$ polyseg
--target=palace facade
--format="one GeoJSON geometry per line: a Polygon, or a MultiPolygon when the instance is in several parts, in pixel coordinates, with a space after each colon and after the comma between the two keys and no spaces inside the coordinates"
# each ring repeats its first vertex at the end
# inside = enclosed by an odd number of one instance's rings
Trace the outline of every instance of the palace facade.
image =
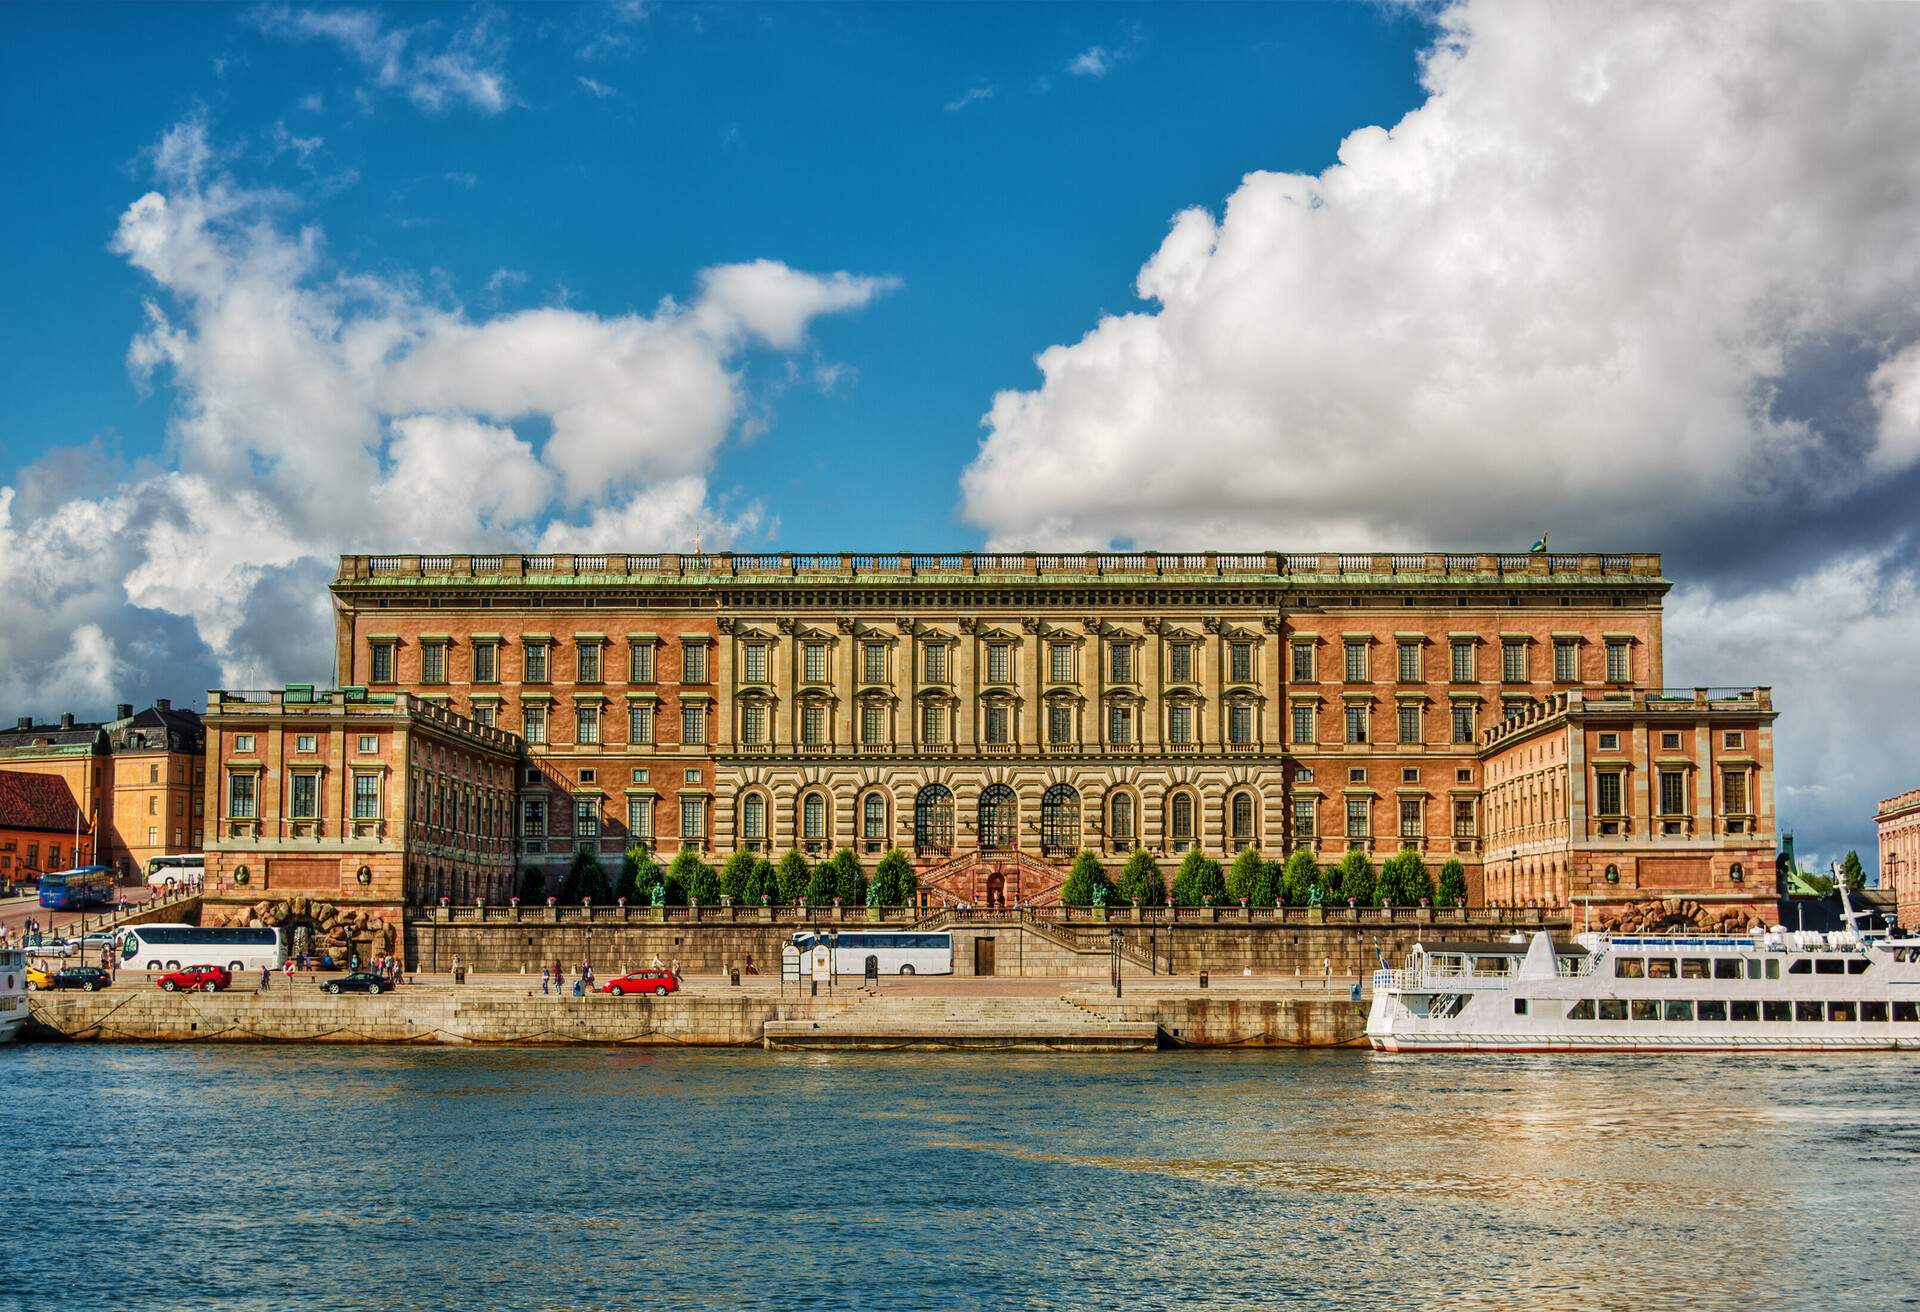
{"type": "Polygon", "coordinates": [[[610,856],[637,841],[665,852],[855,848],[868,861],[895,844],[913,854],[935,892],[974,901],[1051,896],[1070,857],[1084,848],[1116,866],[1138,847],[1173,865],[1190,846],[1224,857],[1250,846],[1276,858],[1304,845],[1330,861],[1356,846],[1380,859],[1406,845],[1467,866],[1472,900],[1554,904],[1676,894],[1742,900],[1746,871],[1767,869],[1772,847],[1771,700],[1766,691],[1664,693],[1660,557],[1648,554],[931,554],[344,556],[335,582],[337,678],[342,687],[408,693],[524,738],[514,837],[521,863],[561,867],[582,844],[610,856]]]}

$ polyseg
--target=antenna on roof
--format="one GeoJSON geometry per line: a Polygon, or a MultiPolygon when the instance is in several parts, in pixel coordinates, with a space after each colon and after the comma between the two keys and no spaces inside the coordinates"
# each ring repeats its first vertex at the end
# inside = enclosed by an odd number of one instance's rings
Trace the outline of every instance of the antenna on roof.
{"type": "Polygon", "coordinates": [[[694,536],[694,553],[697,557],[702,551],[702,537],[700,528],[696,528],[694,536]]]}

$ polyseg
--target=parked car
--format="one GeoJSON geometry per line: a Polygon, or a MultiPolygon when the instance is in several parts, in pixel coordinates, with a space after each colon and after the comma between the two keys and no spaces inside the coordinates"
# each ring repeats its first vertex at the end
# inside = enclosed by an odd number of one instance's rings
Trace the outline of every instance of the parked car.
{"type": "Polygon", "coordinates": [[[603,986],[603,992],[617,996],[633,993],[650,993],[660,997],[680,990],[679,981],[670,970],[647,968],[633,971],[613,979],[603,986]]]}
{"type": "Polygon", "coordinates": [[[29,943],[25,950],[29,956],[52,957],[66,957],[75,954],[78,950],[78,943],[58,938],[43,938],[36,943],[29,943]]]}
{"type": "Polygon", "coordinates": [[[28,964],[25,972],[26,982],[26,989],[31,990],[46,989],[52,987],[52,973],[43,967],[28,964]]]}
{"type": "Polygon", "coordinates": [[[388,982],[375,973],[361,971],[357,971],[322,983],[320,987],[329,994],[339,994],[347,992],[363,992],[376,995],[388,990],[388,982]]]}
{"type": "Polygon", "coordinates": [[[227,968],[218,965],[206,964],[185,967],[162,974],[157,981],[159,988],[171,992],[184,989],[210,992],[230,988],[233,978],[227,968]]]}
{"type": "Polygon", "coordinates": [[[115,931],[93,931],[86,934],[77,940],[69,940],[84,951],[95,952],[115,944],[121,936],[115,931]]]}
{"type": "Polygon", "coordinates": [[[64,989],[76,989],[91,992],[108,987],[112,982],[112,975],[102,967],[81,965],[66,967],[53,974],[48,984],[44,986],[57,990],[64,989]]]}

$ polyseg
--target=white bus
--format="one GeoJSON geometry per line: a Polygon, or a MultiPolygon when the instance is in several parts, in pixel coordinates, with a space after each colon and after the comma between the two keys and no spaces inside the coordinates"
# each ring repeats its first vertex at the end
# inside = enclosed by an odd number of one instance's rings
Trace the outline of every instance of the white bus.
{"type": "MultiPolygon", "coordinates": [[[[868,959],[874,958],[879,975],[953,974],[953,943],[951,932],[858,930],[820,935],[834,950],[833,970],[840,975],[864,976],[868,959]]],[[[804,959],[818,941],[812,931],[794,933],[792,940],[804,959]]]]}
{"type": "Polygon", "coordinates": [[[126,927],[119,935],[120,963],[125,969],[172,970],[187,966],[207,964],[224,966],[235,974],[264,967],[276,969],[285,963],[285,950],[280,930],[263,927],[228,927],[206,928],[174,923],[152,923],[126,927]]]}
{"type": "Polygon", "coordinates": [[[160,888],[170,893],[177,889],[201,886],[204,879],[205,854],[179,854],[152,857],[147,864],[147,883],[150,888],[160,888]]]}

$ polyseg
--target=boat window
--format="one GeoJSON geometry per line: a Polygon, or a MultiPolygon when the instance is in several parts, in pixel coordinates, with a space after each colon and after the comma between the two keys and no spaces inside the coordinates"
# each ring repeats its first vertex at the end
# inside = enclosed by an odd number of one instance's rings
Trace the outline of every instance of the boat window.
{"type": "Polygon", "coordinates": [[[1705,979],[1709,977],[1709,963],[1707,959],[1695,958],[1687,958],[1681,960],[1681,978],[1688,979],[1705,979]]]}
{"type": "Polygon", "coordinates": [[[1730,1003],[1731,1020],[1735,1022],[1757,1022],[1759,1018],[1759,1003],[1754,1000],[1736,1000],[1730,1003]]]}
{"type": "Polygon", "coordinates": [[[1698,1019],[1703,1022],[1715,1021],[1723,1022],[1728,1019],[1726,1002],[1718,1000],[1701,1000],[1698,1005],[1698,1019]]]}
{"type": "Polygon", "coordinates": [[[1869,962],[1862,960],[1848,960],[1846,964],[1846,973],[1852,975],[1865,973],[1868,968],[1869,962]]]}
{"type": "Polygon", "coordinates": [[[1823,1020],[1823,1004],[1816,1001],[1799,1001],[1794,1004],[1795,1020],[1801,1022],[1819,1022],[1823,1020]]]}
{"type": "Polygon", "coordinates": [[[1831,1002],[1827,1004],[1827,1021],[1832,1022],[1854,1022],[1857,1018],[1855,1004],[1849,1000],[1840,1002],[1831,1002]]]}
{"type": "Polygon", "coordinates": [[[1838,975],[1844,972],[1845,963],[1838,958],[1821,958],[1816,960],[1815,967],[1816,973],[1824,975],[1838,975]]]}
{"type": "Polygon", "coordinates": [[[1860,1020],[1864,1022],[1883,1023],[1888,1020],[1888,1003],[1884,1001],[1861,1001],[1860,1006],[1860,1020]]]}
{"type": "MultiPolygon", "coordinates": [[[[1811,974],[1812,962],[1807,959],[1798,959],[1789,964],[1788,973],[1798,975],[1811,974]]],[[[1771,973],[1770,978],[1774,977],[1771,973]]]]}
{"type": "Polygon", "coordinates": [[[1781,1022],[1792,1021],[1792,1011],[1791,1004],[1785,1001],[1770,1001],[1763,1002],[1763,1020],[1770,1022],[1781,1022]]]}
{"type": "Polygon", "coordinates": [[[1480,956],[1474,958],[1474,974],[1486,976],[1505,976],[1513,973],[1513,959],[1505,956],[1480,956]]]}
{"type": "Polygon", "coordinates": [[[1429,954],[1430,973],[1440,976],[1456,976],[1463,973],[1465,958],[1455,954],[1429,954]]]}
{"type": "Polygon", "coordinates": [[[1632,999],[1631,1004],[1631,1018],[1636,1021],[1645,1020],[1659,1020],[1659,1004],[1658,1000],[1640,999],[1632,999]]]}
{"type": "Polygon", "coordinates": [[[1764,963],[1759,959],[1749,959],[1746,963],[1746,978],[1753,980],[1761,979],[1763,972],[1763,964],[1770,964],[1775,965],[1777,975],[1777,963],[1764,963]]]}
{"type": "Polygon", "coordinates": [[[1908,1001],[1897,1001],[1892,1004],[1893,1021],[1897,1023],[1920,1023],[1920,1002],[1908,1001]]]}
{"type": "Polygon", "coordinates": [[[1767,959],[1765,963],[1765,977],[1770,980],[1776,980],[1780,978],[1780,962],[1776,959],[1767,959]]]}
{"type": "Polygon", "coordinates": [[[1742,964],[1739,958],[1716,959],[1713,963],[1713,978],[1718,979],[1725,979],[1738,980],[1742,975],[1742,964]]]}
{"type": "Polygon", "coordinates": [[[1643,978],[1645,974],[1645,959],[1634,957],[1624,957],[1616,959],[1615,966],[1615,975],[1619,978],[1643,978]]]}
{"type": "Polygon", "coordinates": [[[1604,1020],[1621,1021],[1628,1019],[1627,1001],[1622,999],[1603,999],[1598,1002],[1599,1019],[1604,1020]]]}
{"type": "Polygon", "coordinates": [[[1514,1015],[1528,1015],[1528,999],[1524,998],[1514,998],[1513,1003],[1514,1015]]]}
{"type": "Polygon", "coordinates": [[[1675,979],[1675,963],[1673,959],[1659,958],[1648,958],[1648,979],[1675,979]]]}
{"type": "Polygon", "coordinates": [[[1691,1001],[1683,1000],[1667,1000],[1664,1005],[1664,1019],[1668,1021],[1690,1021],[1694,1019],[1694,1005],[1691,1001]]]}
{"type": "Polygon", "coordinates": [[[1582,999],[1571,1004],[1567,1011],[1567,1018],[1573,1020],[1591,1020],[1595,1018],[1595,1001],[1591,999],[1582,999]]]}

